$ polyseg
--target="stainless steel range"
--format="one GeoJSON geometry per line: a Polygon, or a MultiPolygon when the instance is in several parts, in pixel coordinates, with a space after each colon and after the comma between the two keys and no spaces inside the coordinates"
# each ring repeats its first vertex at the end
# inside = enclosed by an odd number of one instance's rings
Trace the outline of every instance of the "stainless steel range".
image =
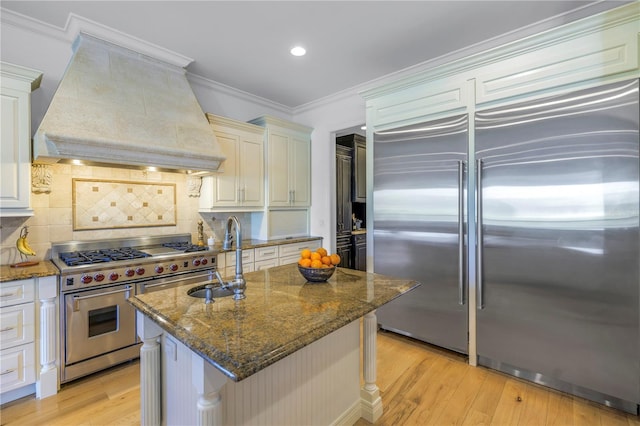
{"type": "Polygon", "coordinates": [[[208,247],[191,244],[191,234],[175,234],[161,236],[82,241],[59,242],[52,245],[52,261],[60,269],[61,379],[63,383],[138,357],[140,343],[136,335],[135,310],[126,300],[130,296],[187,283],[197,284],[215,279],[217,252],[209,250],[208,247]]]}

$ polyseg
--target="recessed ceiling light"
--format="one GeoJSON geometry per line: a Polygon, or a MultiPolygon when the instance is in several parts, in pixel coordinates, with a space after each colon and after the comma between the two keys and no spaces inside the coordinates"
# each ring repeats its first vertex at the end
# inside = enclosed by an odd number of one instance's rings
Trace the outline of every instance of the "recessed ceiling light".
{"type": "Polygon", "coordinates": [[[294,46],[290,51],[291,54],[295,56],[304,56],[306,53],[306,49],[300,46],[294,46]]]}

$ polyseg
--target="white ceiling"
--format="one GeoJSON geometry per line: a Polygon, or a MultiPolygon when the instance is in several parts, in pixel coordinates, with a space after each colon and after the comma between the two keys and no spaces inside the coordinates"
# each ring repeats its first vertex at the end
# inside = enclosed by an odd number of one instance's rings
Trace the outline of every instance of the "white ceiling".
{"type": "Polygon", "coordinates": [[[0,6],[62,28],[71,12],[194,59],[188,67],[190,72],[281,104],[292,109],[361,84],[552,17],[557,17],[576,9],[581,10],[571,15],[572,19],[622,5],[619,1],[596,2],[582,1],[258,1],[1,1],[0,6]],[[298,42],[307,48],[307,55],[300,58],[289,55],[289,49],[298,42]]]}

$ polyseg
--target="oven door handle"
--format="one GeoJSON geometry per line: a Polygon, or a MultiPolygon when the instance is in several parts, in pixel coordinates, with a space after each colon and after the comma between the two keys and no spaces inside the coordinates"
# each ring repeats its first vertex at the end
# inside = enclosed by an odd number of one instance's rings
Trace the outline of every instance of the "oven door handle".
{"type": "Polygon", "coordinates": [[[78,312],[80,309],[79,302],[82,300],[94,298],[123,292],[127,293],[124,298],[128,298],[132,287],[128,285],[124,288],[119,290],[115,290],[107,292],[102,292],[87,296],[80,296],[74,295],[73,298],[74,308],[74,312],[78,312]]]}

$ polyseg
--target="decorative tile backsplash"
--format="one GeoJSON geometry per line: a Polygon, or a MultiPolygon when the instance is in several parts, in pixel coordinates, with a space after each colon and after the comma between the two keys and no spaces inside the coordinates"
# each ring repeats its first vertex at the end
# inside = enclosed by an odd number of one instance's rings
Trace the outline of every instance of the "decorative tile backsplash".
{"type": "Polygon", "coordinates": [[[108,180],[80,179],[74,178],[72,182],[73,227],[74,231],[81,230],[167,226],[176,225],[176,184],[108,180]]]}

